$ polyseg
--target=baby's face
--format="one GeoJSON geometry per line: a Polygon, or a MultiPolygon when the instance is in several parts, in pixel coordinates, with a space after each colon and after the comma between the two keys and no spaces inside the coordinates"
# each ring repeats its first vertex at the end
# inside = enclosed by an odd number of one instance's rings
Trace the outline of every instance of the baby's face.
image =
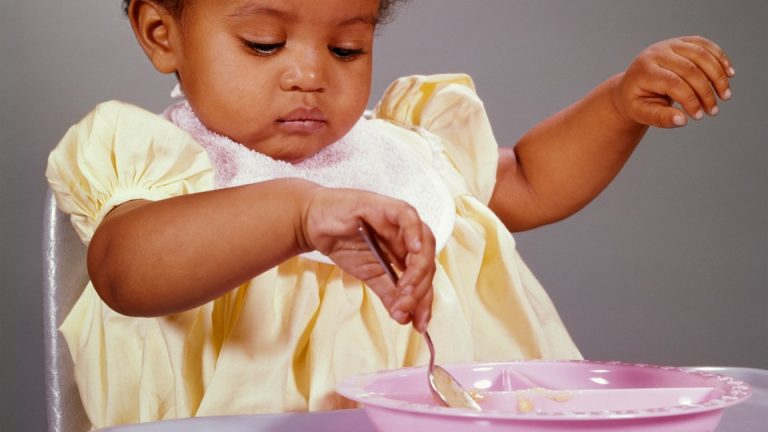
{"type": "Polygon", "coordinates": [[[184,93],[201,121],[210,129],[271,157],[291,162],[304,160],[338,139],[351,129],[366,107],[371,85],[373,40],[379,0],[196,0],[191,2],[181,18],[180,35],[176,48],[176,65],[184,93]]]}

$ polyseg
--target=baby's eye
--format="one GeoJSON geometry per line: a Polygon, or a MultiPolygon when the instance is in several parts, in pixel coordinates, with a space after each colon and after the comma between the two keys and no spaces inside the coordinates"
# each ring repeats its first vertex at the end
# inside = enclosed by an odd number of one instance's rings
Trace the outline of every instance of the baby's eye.
{"type": "Polygon", "coordinates": [[[363,49],[351,49],[343,48],[339,47],[329,46],[329,49],[334,56],[340,60],[345,61],[349,61],[353,60],[362,55],[366,53],[363,49]]]}
{"type": "Polygon", "coordinates": [[[262,43],[247,41],[243,41],[243,44],[257,55],[262,56],[269,56],[274,54],[281,48],[286,44],[284,42],[280,43],[262,43]]]}

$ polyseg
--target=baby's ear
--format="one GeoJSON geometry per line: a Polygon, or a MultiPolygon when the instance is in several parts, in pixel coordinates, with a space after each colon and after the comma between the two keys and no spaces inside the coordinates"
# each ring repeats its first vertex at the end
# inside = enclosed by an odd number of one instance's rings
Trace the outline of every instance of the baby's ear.
{"type": "Polygon", "coordinates": [[[179,49],[178,44],[178,24],[176,18],[153,0],[131,0],[128,10],[128,17],[137,40],[148,57],[158,71],[162,73],[171,73],[177,71],[177,53],[179,49]]]}

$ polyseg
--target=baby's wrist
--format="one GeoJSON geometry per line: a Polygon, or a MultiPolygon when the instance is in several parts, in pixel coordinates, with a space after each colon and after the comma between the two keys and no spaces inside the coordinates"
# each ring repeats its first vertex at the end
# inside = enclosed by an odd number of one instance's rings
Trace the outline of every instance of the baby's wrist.
{"type": "Polygon", "coordinates": [[[622,87],[625,72],[621,72],[609,78],[606,82],[609,94],[613,116],[616,120],[617,124],[629,129],[633,129],[639,127],[644,127],[643,124],[634,119],[627,108],[628,104],[622,87]]]}
{"type": "Polygon", "coordinates": [[[311,208],[316,201],[320,192],[325,188],[317,184],[313,183],[307,181],[297,187],[295,202],[300,203],[294,225],[294,236],[300,253],[305,253],[313,251],[317,249],[311,240],[311,236],[309,232],[309,228],[311,215],[311,208]]]}

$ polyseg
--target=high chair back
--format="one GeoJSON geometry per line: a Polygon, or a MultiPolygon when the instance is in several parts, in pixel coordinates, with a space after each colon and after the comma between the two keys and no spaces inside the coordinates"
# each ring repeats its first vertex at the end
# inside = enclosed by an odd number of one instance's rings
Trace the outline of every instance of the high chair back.
{"type": "Polygon", "coordinates": [[[74,379],[74,370],[68,348],[58,328],[76,301],[88,281],[86,262],[86,248],[76,234],[67,215],[58,210],[52,192],[48,190],[45,201],[43,229],[43,254],[44,282],[43,291],[45,359],[46,373],[45,377],[48,427],[49,432],[83,432],[91,429],[91,425],[84,411],[74,379]]]}

